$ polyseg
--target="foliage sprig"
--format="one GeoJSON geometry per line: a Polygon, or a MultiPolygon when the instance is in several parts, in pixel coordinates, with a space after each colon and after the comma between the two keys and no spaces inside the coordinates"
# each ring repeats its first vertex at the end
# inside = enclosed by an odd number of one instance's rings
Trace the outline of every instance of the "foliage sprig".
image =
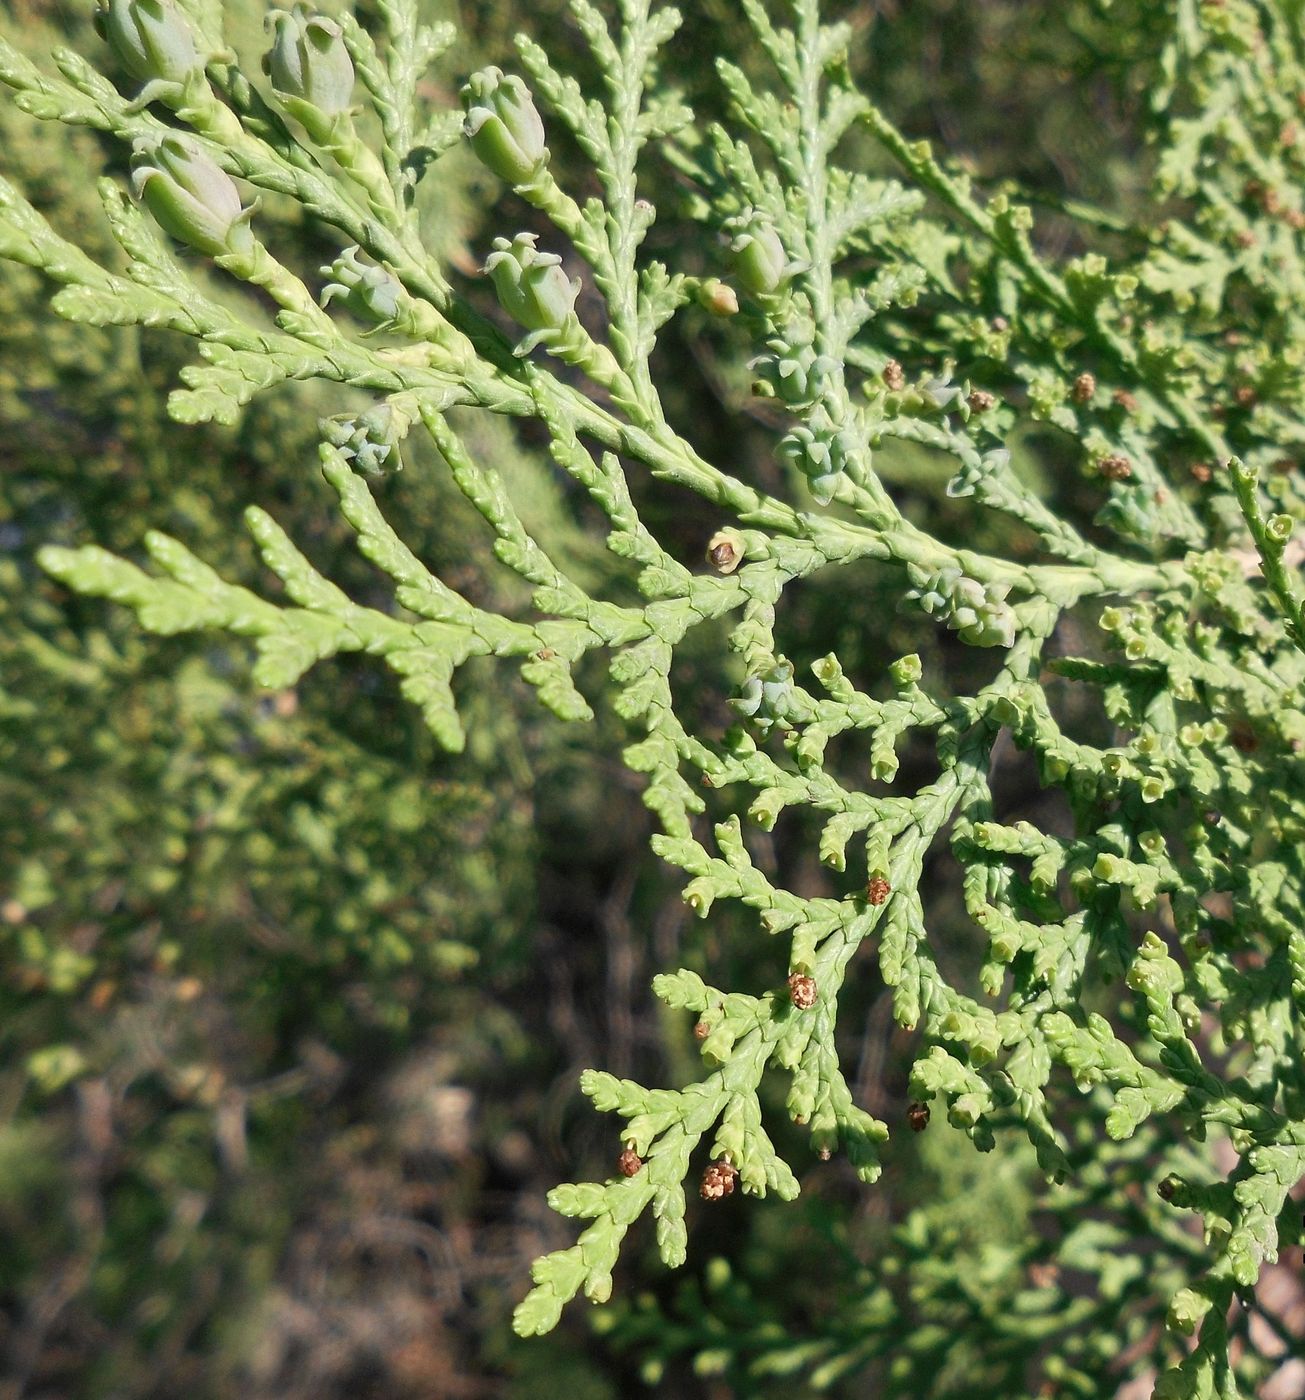
{"type": "Polygon", "coordinates": [[[72,589],[127,604],[152,632],[221,628],[255,641],[257,683],[285,688],[318,661],[352,650],[383,658],[446,748],[464,745],[454,677],[471,657],[508,658],[553,714],[577,722],[607,702],[637,736],[623,754],[661,828],[652,848],[686,876],[683,899],[699,917],[735,900],[784,951],[786,981],[730,990],[686,968],[656,979],[656,994],[694,1026],[704,1077],[660,1090],[591,1070],[581,1085],[626,1150],[608,1181],[558,1186],[549,1203],[588,1224],[574,1245],[540,1258],[515,1323],[523,1334],[549,1331],[573,1295],[607,1301],[623,1237],[648,1212],[666,1264],[681,1265],[688,1246],[686,1179],[701,1172],[701,1195],[797,1196],[800,1176],[775,1143],[766,1075],[783,1078],[786,1110],[819,1158],[842,1152],[865,1183],[877,1179],[889,1127],[856,1103],[837,1041],[839,997],[849,977],[878,976],[917,1046],[910,1088],[984,1152],[1020,1133],[1047,1177],[1072,1191],[1085,1168],[1066,1101],[1077,1088],[1112,1141],[1226,1133],[1235,1165],[1202,1181],[1174,1179],[1153,1212],[1201,1211],[1209,1245],[1169,1300],[1156,1395],[1171,1400],[1239,1394],[1227,1315],[1299,1228],[1290,1194],[1305,1172],[1300,1017],[1305,989],[1304,606],[1290,535],[1304,508],[1295,474],[1264,474],[1299,443],[1302,400],[1299,223],[1279,227],[1290,171],[1263,146],[1281,116],[1251,67],[1264,45],[1299,78],[1299,16],[1287,3],[1179,7],[1161,63],[1156,190],[1187,201],[1134,257],[1095,248],[1056,259],[1013,190],[986,197],[924,143],[908,141],[851,80],[848,25],[824,22],[817,0],[741,6],[766,67],[719,61],[729,120],[700,130],[660,58],[682,17],[647,0],[571,4],[599,83],[589,92],[529,38],[518,43],[525,78],[489,68],[466,82],[466,112],[431,111],[420,79],[453,35],[418,23],[416,0],[380,0],[375,28],[293,12],[274,15],[268,89],[234,63],[212,0],[109,0],[101,27],[133,83],[122,93],[81,56],[61,50],[48,73],[0,41],[0,77],[31,116],[96,129],[135,151],[134,202],[110,179],[101,197],[121,258],[107,269],[55,231],[16,187],[0,184],[0,252],[55,282],[54,312],[76,323],[162,327],[196,339],[200,357],[169,405],[180,421],[235,423],[254,396],[292,380],[328,380],[371,404],[323,423],[322,471],[364,555],[389,582],[384,604],[355,603],[258,507],[245,521],[286,603],[225,580],[174,538],[149,535],[150,570],[93,546],[45,551],[43,565],[72,589]],[[655,348],[668,323],[693,316],[713,305],[772,415],[774,472],[765,486],[708,457],[668,414],[655,348]],[[490,411],[541,432],[632,586],[600,598],[531,536],[508,463],[480,463],[458,430],[459,415],[490,411]],[[416,433],[485,524],[484,553],[523,585],[516,612],[485,609],[414,554],[383,510],[385,481],[416,433]],[[424,245],[413,189],[460,135],[542,223],[495,239],[483,266],[501,310],[424,245]],[[806,658],[786,621],[793,585],[835,572],[849,591],[877,578],[936,656],[982,649],[966,685],[929,674],[917,654],[806,658]],[[947,498],[1004,520],[1030,544],[1020,555],[947,542],[884,468],[906,450],[949,459],[947,498]],[[945,845],[985,952],[976,978],[956,976],[923,894],[927,866],[945,845]],[[730,727],[701,723],[677,670],[685,638],[716,630],[736,679],[730,727]],[[319,276],[279,260],[248,190],[293,201],[340,245],[319,276]],[[1000,744],[1021,750],[1066,811],[1054,831],[1006,815],[993,788],[1000,744]],[[814,896],[760,857],[757,836],[799,811],[815,816],[826,891],[814,896]],[[1084,520],[1031,480],[1020,433],[1037,426],[1082,470],[1095,510],[1084,520]],[[651,483],[699,501],[713,528],[710,572],[640,513],[651,483]],[[646,250],[658,214],[644,192],[653,155],[682,182],[699,232],[646,250]],[[1276,298],[1261,343],[1225,355],[1215,335],[1245,303],[1276,298]],[[548,142],[565,129],[591,167],[590,194],[569,194],[554,175],[548,142]],[[586,696],[576,675],[590,652],[608,657],[610,691],[586,696]],[[857,142],[897,166],[892,179],[844,163],[857,142]],[[1088,690],[1104,719],[1076,737],[1068,718],[1088,690]],[[219,282],[179,258],[164,233],[214,264],[219,282]],[[865,734],[869,765],[842,760],[843,737],[865,734]],[[936,770],[925,780],[903,754],[924,746],[936,770]]]}

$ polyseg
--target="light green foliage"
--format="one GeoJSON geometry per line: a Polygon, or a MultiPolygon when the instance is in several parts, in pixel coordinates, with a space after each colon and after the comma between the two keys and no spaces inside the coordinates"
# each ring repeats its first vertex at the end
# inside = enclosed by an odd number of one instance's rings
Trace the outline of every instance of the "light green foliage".
{"type": "MultiPolygon", "coordinates": [[[[1022,1132],[1061,1216],[1060,1261],[1098,1276],[1111,1319],[1084,1307],[1056,1324],[1088,1333],[1044,1369],[1061,1394],[1095,1395],[1127,1343],[1164,1368],[1154,1393],[1168,1399],[1250,1394],[1266,1363],[1230,1343],[1230,1317],[1299,1228],[1289,1194],[1305,1170],[1300,1021],[1305,975],[1303,628],[1292,528],[1301,515],[1301,157],[1290,129],[1305,34],[1288,0],[1177,6],[1155,54],[1156,198],[1173,200],[1166,218],[1133,225],[1082,209],[1072,256],[1050,255],[1016,190],[979,197],[969,176],[898,131],[850,78],[847,25],[822,21],[816,0],[741,4],[761,62],[718,61],[730,120],[700,127],[658,65],[680,17],[645,0],[570,6],[599,80],[588,89],[524,37],[521,81],[489,69],[466,84],[467,115],[427,112],[419,78],[453,35],[420,24],[408,0],[379,0],[374,32],[346,15],[325,30],[320,88],[282,54],[269,94],[230,61],[217,4],[139,2],[194,35],[166,45],[208,61],[127,62],[147,89],[120,94],[78,54],[58,52],[53,74],[0,47],[0,75],[31,115],[97,129],[142,152],[136,183],[155,219],[107,180],[100,197],[124,258],[106,267],[56,232],[13,185],[0,186],[0,252],[58,283],[53,309],[75,323],[167,327],[197,339],[201,356],[170,403],[180,421],[234,423],[255,395],[291,379],[366,389],[377,406],[323,425],[322,468],[364,558],[390,581],[386,600],[362,605],[323,575],[265,511],[251,507],[248,528],[285,601],[230,583],[170,536],[149,535],[150,570],[97,548],[46,550],[43,565],[74,590],[124,601],[155,632],[218,628],[254,639],[262,684],[289,686],[317,661],[353,650],[384,660],[445,748],[466,743],[453,682],[473,657],[508,663],[566,721],[607,702],[639,735],[624,752],[661,827],[653,849],[687,876],[684,901],[700,916],[736,900],[787,954],[788,982],[719,988],[689,969],[659,977],[655,991],[695,1029],[704,1075],[680,1088],[654,1089],[591,1070],[582,1086],[638,1162],[605,1183],[557,1187],[553,1207],[588,1222],[575,1245],[538,1259],[517,1329],[545,1333],[574,1295],[607,1301],[623,1238],[648,1213],[667,1264],[686,1259],[686,1180],[702,1172],[701,1194],[795,1197],[799,1184],[770,1082],[818,1155],[844,1153],[863,1182],[878,1178],[889,1128],[857,1104],[836,1034],[845,982],[870,976],[870,949],[900,1025],[919,1037],[910,1086],[984,1152],[1022,1132]],[[775,475],[763,485],[706,456],[670,421],[654,349],[668,321],[720,315],[772,416],[775,475]],[[421,433],[484,525],[483,546],[528,589],[529,606],[494,608],[464,595],[408,545],[369,484],[421,433]],[[483,268],[512,327],[425,245],[414,209],[416,181],[460,132],[551,231],[496,238],[483,268]],[[597,512],[633,586],[596,591],[526,527],[511,460],[484,462],[464,426],[476,409],[523,421],[597,512]],[[904,657],[846,649],[808,664],[785,620],[798,581],[854,591],[874,577],[938,655],[937,628],[980,653],[963,686],[904,657]],[[1011,548],[988,552],[923,526],[892,466],[912,451],[948,464],[947,496],[1008,522],[1011,548]],[[955,969],[924,900],[926,862],[944,841],[958,864],[965,911],[987,942],[977,979],[955,969]],[[339,238],[324,282],[288,264],[236,182],[295,202],[339,238]],[[718,636],[735,663],[737,724],[723,732],[685,694],[678,662],[698,636],[718,636]],[[1066,813],[1044,827],[1000,810],[992,786],[998,742],[1020,749],[1066,813]],[[717,526],[708,568],[645,523],[650,485],[707,503],[717,526]],[[759,839],[789,813],[815,823],[823,893],[777,869],[759,839]],[[654,152],[676,172],[694,225],[645,254],[657,214],[636,180],[654,152]],[[177,258],[153,220],[251,289],[245,300],[218,296],[177,258]],[[1114,1256],[1131,1231],[1161,1236],[1181,1263],[1145,1279],[1114,1256]],[[539,135],[570,138],[593,168],[580,198],[559,183],[539,135]],[[374,151],[339,98],[342,41],[384,143],[374,151]],[[1040,440],[1093,504],[1031,484],[1040,440]],[[1161,1160],[1164,1191],[1130,1217],[1117,1195],[1151,1167],[1161,1160]],[[582,694],[576,673],[590,652],[609,657],[610,696],[582,694]],[[842,157],[871,141],[897,172],[883,178],[842,157]],[[898,782],[907,744],[932,752],[932,775],[898,782]],[[1184,1248],[1183,1210],[1203,1216],[1206,1245],[1184,1248]],[[1230,1170],[1188,1146],[1226,1139],[1230,1170]],[[865,734],[870,764],[848,762],[844,737],[865,734]],[[1101,706],[1095,724],[1071,725],[1085,691],[1101,706]],[[1125,1222],[1072,1225],[1090,1203],[1125,1222]],[[1144,1338],[1158,1300],[1170,1331],[1144,1338]]],[[[817,1389],[892,1351],[905,1315],[871,1289],[865,1308],[805,1357],[817,1389]]],[[[992,1267],[1022,1319],[1016,1243],[992,1267]]],[[[1014,1327],[1011,1355],[1027,1360],[1047,1333],[1014,1327]]],[[[303,16],[277,24],[278,45],[303,35],[303,16]]],[[[971,1315],[1002,1321],[970,1288],[971,1315]]]]}

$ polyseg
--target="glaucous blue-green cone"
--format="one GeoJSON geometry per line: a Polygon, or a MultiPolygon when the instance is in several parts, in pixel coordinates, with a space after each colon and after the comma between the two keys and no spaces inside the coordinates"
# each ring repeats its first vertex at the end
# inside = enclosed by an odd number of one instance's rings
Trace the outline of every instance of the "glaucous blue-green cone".
{"type": "Polygon", "coordinates": [[[203,70],[204,63],[189,21],[173,0],[100,0],[93,25],[131,75],[142,80],[184,83],[193,74],[203,70]]]}
{"type": "Polygon", "coordinates": [[[815,433],[805,425],[800,425],[785,436],[779,444],[779,453],[803,472],[813,497],[821,505],[827,504],[833,499],[846,465],[846,452],[841,436],[830,432],[815,433]]]}
{"type": "Polygon", "coordinates": [[[471,75],[461,93],[466,109],[464,132],[477,156],[491,171],[513,185],[530,184],[543,173],[549,158],[544,127],[529,90],[519,77],[506,75],[496,66],[471,75]]]}
{"type": "Polygon", "coordinates": [[[759,676],[749,676],[745,681],[738,695],[730,699],[726,702],[739,713],[748,718],[756,716],[760,709],[763,698],[762,682],[759,676]]]}
{"type": "Polygon", "coordinates": [[[930,572],[909,565],[908,574],[914,586],[902,600],[914,600],[927,614],[940,618],[965,641],[976,646],[1009,648],[1015,640],[1017,622],[1013,609],[1006,601],[1010,585],[994,583],[985,584],[965,576],[958,567],[950,566],[930,572]]]}
{"type": "Polygon", "coordinates": [[[210,256],[249,255],[256,245],[248,223],[252,209],[243,208],[235,182],[193,143],[180,135],[169,135],[157,140],[142,137],[135,145],[132,158],[132,188],[136,198],[144,202],[162,228],[178,240],[210,256]]]}
{"type": "Polygon", "coordinates": [[[535,246],[536,235],[522,232],[510,242],[504,238],[496,238],[484,269],[493,282],[501,305],[522,327],[533,332],[560,330],[571,316],[581,283],[566,277],[559,255],[538,252],[535,246]]]}
{"type": "Polygon", "coordinates": [[[1002,584],[981,584],[971,579],[963,578],[953,587],[951,616],[947,625],[965,641],[976,646],[1009,648],[1014,642],[1016,631],[1016,619],[1013,611],[1005,601],[1010,586],[1002,584]]]}
{"type": "Polygon", "coordinates": [[[319,421],[319,429],[325,441],[336,447],[356,472],[369,476],[377,477],[403,468],[398,444],[406,437],[411,422],[417,411],[411,396],[397,395],[356,415],[339,415],[319,421]]]}
{"type": "Polygon", "coordinates": [[[265,67],[278,94],[308,103],[329,117],[345,112],[350,106],[355,80],[354,65],[345,45],[340,25],[329,18],[310,14],[304,5],[296,5],[292,11],[271,10],[265,22],[273,31],[273,42],[265,60],[265,67]]]}
{"type": "Polygon", "coordinates": [[[319,269],[323,274],[334,279],[323,287],[320,299],[323,308],[336,298],[343,302],[354,314],[383,323],[391,321],[397,316],[402,286],[384,267],[365,264],[359,258],[359,249],[356,245],[347,249],[330,265],[319,269]]]}
{"type": "Polygon", "coordinates": [[[930,616],[944,616],[950,612],[952,593],[963,577],[961,570],[954,566],[948,566],[931,572],[909,565],[908,574],[914,587],[906,593],[905,598],[917,601],[922,610],[930,616]]]}

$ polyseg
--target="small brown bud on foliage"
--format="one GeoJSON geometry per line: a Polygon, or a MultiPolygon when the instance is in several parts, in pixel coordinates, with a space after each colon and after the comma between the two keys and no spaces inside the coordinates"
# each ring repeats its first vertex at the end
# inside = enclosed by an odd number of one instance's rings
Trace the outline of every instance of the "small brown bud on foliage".
{"type": "Polygon", "coordinates": [[[986,391],[980,390],[975,390],[968,396],[967,403],[973,413],[981,413],[989,411],[995,404],[996,400],[994,395],[986,391]]]}
{"type": "Polygon", "coordinates": [[[710,1033],[710,1027],[706,1021],[700,1021],[695,1024],[693,1031],[694,1038],[698,1040],[705,1040],[710,1033]]]}
{"type": "Polygon", "coordinates": [[[814,1007],[818,994],[816,982],[811,976],[799,973],[794,973],[786,980],[793,1005],[801,1011],[814,1007]]]}
{"type": "Polygon", "coordinates": [[[898,361],[889,359],[885,364],[882,373],[882,379],[889,390],[896,392],[904,388],[906,381],[905,371],[898,361]]]}
{"type": "Polygon", "coordinates": [[[1212,478],[1212,469],[1208,464],[1202,463],[1194,463],[1189,469],[1190,476],[1199,483],[1203,484],[1209,482],[1212,478]]]}
{"type": "Polygon", "coordinates": [[[1164,1178],[1157,1184],[1157,1192],[1163,1201],[1172,1201],[1180,1183],[1177,1178],[1171,1175],[1164,1178]]]}
{"type": "Polygon", "coordinates": [[[719,1200],[732,1194],[738,1174],[737,1169],[727,1161],[722,1159],[708,1166],[704,1172],[700,1188],[700,1195],[702,1199],[710,1201],[719,1200]]]}
{"type": "Polygon", "coordinates": [[[631,1147],[627,1147],[620,1154],[617,1160],[617,1168],[621,1175],[628,1178],[637,1175],[643,1166],[643,1160],[631,1147]]]}
{"type": "Polygon", "coordinates": [[[1256,391],[1252,385],[1241,385],[1234,391],[1234,399],[1239,407],[1247,408],[1253,406],[1257,399],[1256,391]]]}
{"type": "Polygon", "coordinates": [[[1137,410],[1138,404],[1136,397],[1129,391],[1121,389],[1115,391],[1112,395],[1112,402],[1126,412],[1131,414],[1137,410]]]}
{"type": "MultiPolygon", "coordinates": [[[[117,982],[106,979],[98,981],[93,985],[87,998],[90,1008],[94,1011],[103,1011],[111,1002],[117,989],[117,982]]],[[[189,990],[188,984],[196,984],[195,997],[202,991],[202,985],[196,978],[188,978],[179,983],[175,991],[177,999],[184,1002],[194,1000],[194,996],[183,995],[183,989],[189,990]]]]}
{"type": "Polygon", "coordinates": [[[1092,398],[1096,390],[1096,379],[1091,373],[1085,372],[1078,375],[1075,379],[1072,390],[1072,396],[1075,402],[1081,405],[1087,404],[1092,398]]]}
{"type": "Polygon", "coordinates": [[[929,1105],[923,1102],[915,1101],[910,1104],[906,1114],[908,1125],[913,1132],[918,1133],[923,1132],[927,1127],[930,1120],[931,1113],[929,1105]]]}
{"type": "Polygon", "coordinates": [[[870,879],[866,888],[866,898],[871,905],[878,906],[883,904],[891,891],[891,887],[887,879],[881,876],[875,876],[870,879]]]}
{"type": "Polygon", "coordinates": [[[1125,481],[1130,479],[1133,473],[1131,463],[1127,457],[1117,454],[1105,457],[1099,462],[1098,467],[1100,474],[1109,481],[1125,481]]]}

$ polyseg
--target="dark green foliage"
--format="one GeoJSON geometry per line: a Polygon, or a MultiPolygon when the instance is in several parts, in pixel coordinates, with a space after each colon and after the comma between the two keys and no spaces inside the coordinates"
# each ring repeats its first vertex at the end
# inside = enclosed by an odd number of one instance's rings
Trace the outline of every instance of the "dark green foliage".
{"type": "MultiPolygon", "coordinates": [[[[559,745],[519,731],[515,707],[466,696],[477,716],[473,750],[456,766],[443,759],[417,712],[360,666],[260,696],[250,688],[247,649],[206,639],[149,644],[116,612],[74,598],[35,568],[37,546],[89,540],[133,552],[148,521],[258,581],[259,563],[239,537],[241,509],[254,497],[276,505],[317,559],[365,595],[369,583],[314,478],[317,417],[341,405],[305,389],[250,410],[237,431],[179,429],[162,411],[178,348],[122,327],[97,333],[48,319],[37,276],[12,266],[1,283],[4,446],[0,568],[0,968],[4,1085],[0,1357],[7,1377],[86,1395],[173,1391],[211,1366],[214,1395],[253,1354],[285,1345],[287,1321],[258,1303],[279,1278],[293,1290],[284,1251],[331,1235],[319,1213],[344,1212],[367,1153],[349,1143],[350,1123],[386,1123],[373,1172],[402,1170],[392,1123],[421,1120],[369,1102],[408,1061],[428,1066],[433,1025],[447,1040],[435,1076],[477,1086],[447,1091],[464,1112],[504,1074],[493,1061],[527,1058],[510,1006],[531,970],[538,851],[534,786],[557,772],[559,745]],[[500,986],[507,1002],[486,1016],[485,986],[500,986]]],[[[68,232],[102,227],[92,179],[105,157],[94,137],[37,126],[8,107],[3,113],[7,167],[68,232]]],[[[390,488],[416,540],[467,569],[467,516],[418,456],[390,488]]],[[[543,530],[568,533],[552,487],[527,455],[517,467],[543,530]]],[[[445,238],[460,222],[461,183],[443,178],[436,186],[445,238]]],[[[412,1297],[429,1285],[409,1246],[395,1246],[412,1297]]],[[[435,1351],[444,1366],[483,1365],[449,1337],[435,1351]]],[[[296,220],[285,225],[310,265],[324,249],[296,220]]],[[[261,44],[261,13],[232,19],[240,42],[261,44]]],[[[454,1119],[451,1171],[474,1188],[454,1119]]],[[[44,54],[59,37],[34,22],[21,38],[44,54]]],[[[288,1383],[281,1367],[263,1378],[269,1393],[288,1383]]],[[[412,1329],[397,1294],[390,1324],[412,1329]]]]}

